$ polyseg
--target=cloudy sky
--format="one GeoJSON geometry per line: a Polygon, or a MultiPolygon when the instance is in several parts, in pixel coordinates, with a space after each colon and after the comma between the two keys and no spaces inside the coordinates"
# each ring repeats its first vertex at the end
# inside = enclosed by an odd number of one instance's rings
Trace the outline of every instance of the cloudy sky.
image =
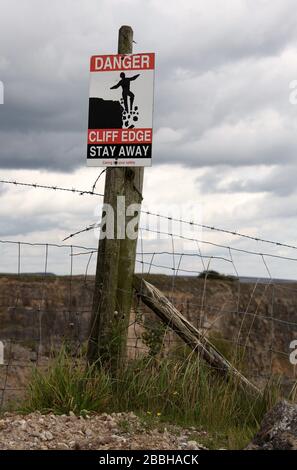
{"type": "MultiPolygon", "coordinates": [[[[297,147],[297,107],[290,98],[297,75],[297,24],[294,0],[183,0],[87,0],[22,0],[0,0],[0,79],[4,85],[4,104],[0,105],[0,151],[1,179],[74,187],[89,190],[101,169],[85,168],[89,75],[89,57],[94,54],[116,53],[118,28],[125,23],[134,28],[134,52],[156,51],[156,59],[153,167],[145,170],[144,206],[188,216],[200,222],[286,243],[296,245],[297,221],[296,187],[297,147]]],[[[61,243],[65,236],[97,220],[100,198],[4,185],[0,186],[0,239],[47,243],[61,243]]],[[[296,250],[259,243],[224,234],[202,230],[192,235],[202,240],[263,253],[272,253],[297,258],[296,250]]],[[[267,268],[261,256],[234,253],[234,262],[241,275],[267,276],[267,268]]],[[[274,277],[297,278],[297,262],[267,257],[268,270],[274,277]]],[[[22,266],[23,271],[43,270],[43,248],[31,249],[23,247],[22,266]]],[[[64,256],[52,249],[49,259],[49,269],[66,272],[69,265],[69,251],[62,249],[64,256]]],[[[16,270],[16,247],[4,244],[2,248],[2,264],[0,271],[16,270]]],[[[172,248],[172,240],[149,240],[143,233],[145,252],[172,248]]],[[[226,249],[200,244],[202,253],[231,258],[226,249]]],[[[98,244],[93,232],[76,237],[75,244],[93,247],[98,244]]],[[[182,259],[182,268],[201,270],[201,259],[182,259]]],[[[213,260],[210,267],[231,272],[235,269],[232,264],[213,260]]],[[[194,251],[198,249],[174,239],[174,251],[194,251]]],[[[170,256],[157,259],[156,264],[177,265],[179,259],[170,256]]],[[[86,257],[76,257],[74,270],[81,272],[86,262],[86,257]]],[[[104,180],[103,176],[97,186],[98,193],[103,191],[104,180]]]]}

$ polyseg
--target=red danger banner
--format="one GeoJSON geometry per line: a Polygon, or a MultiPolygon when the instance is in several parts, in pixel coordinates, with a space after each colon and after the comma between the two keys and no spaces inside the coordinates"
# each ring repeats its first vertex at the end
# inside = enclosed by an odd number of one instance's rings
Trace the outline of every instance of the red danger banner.
{"type": "Polygon", "coordinates": [[[122,70],[147,70],[154,69],[154,53],[141,53],[143,54],[125,55],[100,55],[91,57],[91,64],[90,68],[91,72],[117,71],[122,70]]]}

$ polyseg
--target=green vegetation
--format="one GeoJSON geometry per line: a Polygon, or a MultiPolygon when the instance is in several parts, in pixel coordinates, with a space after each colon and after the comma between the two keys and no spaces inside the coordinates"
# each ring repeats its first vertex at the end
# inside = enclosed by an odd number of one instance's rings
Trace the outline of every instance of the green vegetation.
{"type": "Polygon", "coordinates": [[[247,362],[248,362],[247,354],[247,350],[242,346],[240,346],[233,342],[223,337],[223,335],[218,331],[214,331],[209,333],[208,338],[211,343],[230,363],[244,374],[248,372],[247,362]]]}
{"type": "Polygon", "coordinates": [[[156,322],[146,323],[142,323],[144,330],[142,334],[142,339],[143,343],[147,346],[148,350],[148,356],[157,356],[161,351],[166,331],[166,326],[160,322],[156,322]]]}
{"type": "Polygon", "coordinates": [[[38,410],[44,412],[52,411],[57,414],[73,412],[77,414],[95,412],[109,412],[132,411],[138,413],[147,424],[161,425],[165,422],[185,426],[192,426],[207,431],[208,435],[205,439],[205,445],[214,448],[222,447],[235,448],[242,448],[256,431],[265,411],[274,404],[279,394],[278,384],[269,384],[263,398],[252,398],[246,395],[231,378],[228,383],[214,374],[196,355],[191,354],[186,358],[168,358],[161,361],[152,356],[129,362],[113,379],[103,370],[97,367],[86,367],[84,359],[72,359],[64,349],[52,361],[48,369],[43,371],[34,369],[22,410],[28,412],[38,410]]]}
{"type": "Polygon", "coordinates": [[[27,397],[21,409],[25,412],[30,412],[38,410],[43,413],[53,412],[57,414],[69,413],[71,411],[78,414],[88,411],[104,411],[106,406],[109,402],[112,395],[110,381],[108,375],[94,365],[86,368],[82,358],[75,359],[67,353],[66,348],[62,348],[58,355],[52,360],[48,368],[43,370],[35,368],[33,369],[31,379],[27,387],[27,397]]]}

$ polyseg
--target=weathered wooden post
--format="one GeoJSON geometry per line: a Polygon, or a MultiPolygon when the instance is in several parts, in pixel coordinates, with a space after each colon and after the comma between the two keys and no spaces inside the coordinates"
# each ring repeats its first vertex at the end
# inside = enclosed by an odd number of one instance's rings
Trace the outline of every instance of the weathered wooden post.
{"type": "MultiPolygon", "coordinates": [[[[108,204],[113,209],[114,221],[114,239],[104,238],[99,241],[95,286],[90,327],[88,350],[88,361],[92,363],[96,361],[103,365],[115,370],[119,363],[123,361],[125,356],[127,337],[127,332],[132,300],[132,287],[135,263],[137,240],[137,235],[132,239],[128,238],[126,232],[121,234],[122,240],[118,236],[118,221],[122,218],[125,222],[125,229],[135,214],[126,215],[127,208],[134,204],[141,204],[143,179],[143,168],[107,168],[106,174],[104,198],[104,204],[108,204]],[[124,202],[123,207],[119,208],[117,203],[120,196],[124,196],[124,202]]],[[[133,47],[133,29],[129,26],[122,26],[119,31],[118,54],[131,54],[133,47]]]]}

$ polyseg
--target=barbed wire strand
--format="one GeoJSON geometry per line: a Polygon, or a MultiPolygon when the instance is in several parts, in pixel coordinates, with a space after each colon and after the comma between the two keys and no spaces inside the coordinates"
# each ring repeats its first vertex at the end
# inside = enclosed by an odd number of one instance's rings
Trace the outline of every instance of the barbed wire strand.
{"type": "MultiPolygon", "coordinates": [[[[273,246],[283,247],[296,250],[297,246],[292,244],[272,240],[261,237],[249,235],[235,230],[231,230],[224,228],[217,227],[212,225],[204,224],[180,218],[172,217],[162,214],[154,212],[147,210],[141,210],[141,213],[158,218],[162,218],[167,220],[189,225],[195,227],[206,229],[210,231],[223,233],[241,238],[243,238],[262,243],[272,244],[273,246]]],[[[64,191],[74,193],[81,195],[87,195],[104,197],[104,194],[92,191],[73,188],[68,188],[57,186],[51,185],[53,186],[35,183],[29,183],[17,181],[7,180],[1,179],[0,183],[5,184],[9,184],[17,186],[21,186],[30,187],[37,189],[42,189],[58,191],[64,191]]],[[[102,171],[99,175],[98,180],[103,172],[102,171]]]]}

